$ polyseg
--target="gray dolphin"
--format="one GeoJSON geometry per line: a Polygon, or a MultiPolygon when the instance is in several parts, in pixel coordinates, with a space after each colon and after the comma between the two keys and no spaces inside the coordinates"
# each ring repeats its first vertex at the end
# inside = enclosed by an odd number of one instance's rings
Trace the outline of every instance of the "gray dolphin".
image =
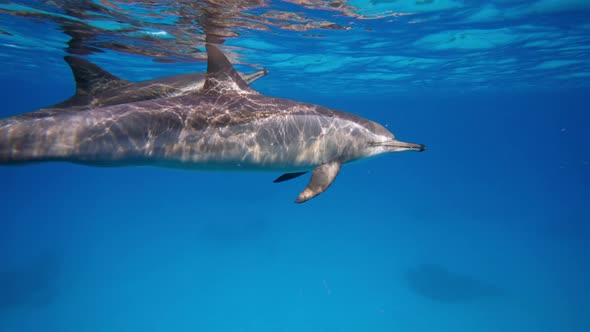
{"type": "Polygon", "coordinates": [[[450,303],[456,303],[473,301],[478,299],[503,295],[504,291],[496,286],[469,276],[450,271],[443,266],[436,264],[425,264],[409,269],[405,274],[406,282],[410,289],[417,294],[435,301],[450,303]]]}
{"type": "MultiPolygon", "coordinates": [[[[138,82],[133,82],[121,79],[98,66],[82,58],[74,56],[65,56],[64,59],[69,65],[76,82],[76,91],[75,95],[64,101],[47,108],[93,108],[168,97],[173,97],[190,94],[199,91],[205,83],[206,73],[193,73],[169,76],[138,82]]],[[[266,75],[268,71],[264,69],[250,74],[240,74],[244,81],[249,84],[266,75]]]]}
{"type": "Polygon", "coordinates": [[[156,99],[73,112],[66,112],[40,117],[29,113],[0,120],[0,164],[11,164],[47,161],[63,161],[95,166],[118,166],[141,165],[195,169],[243,170],[267,170],[287,172],[274,181],[279,182],[291,179],[313,169],[311,178],[307,186],[296,199],[297,203],[305,202],[326,190],[334,180],[344,163],[386,153],[410,150],[425,151],[424,145],[398,141],[391,132],[379,124],[355,115],[330,109],[316,105],[262,95],[250,88],[219,49],[208,43],[208,73],[202,91],[184,96],[156,99]]]}

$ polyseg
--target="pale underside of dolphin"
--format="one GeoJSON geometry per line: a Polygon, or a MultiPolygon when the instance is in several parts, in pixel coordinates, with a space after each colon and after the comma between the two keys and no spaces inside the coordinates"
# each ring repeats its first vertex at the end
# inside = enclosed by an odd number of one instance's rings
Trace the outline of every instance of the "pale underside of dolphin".
{"type": "MultiPolygon", "coordinates": [[[[206,73],[199,72],[169,76],[138,82],[133,82],[122,79],[83,58],[74,56],[65,56],[64,60],[68,63],[76,83],[76,91],[73,97],[45,109],[51,109],[76,108],[77,110],[115,105],[154,99],[174,97],[191,94],[200,91],[205,83],[206,73]]],[[[264,69],[250,74],[240,74],[244,81],[249,84],[266,75],[268,71],[264,69]]]]}
{"type": "Polygon", "coordinates": [[[345,163],[386,153],[410,150],[423,151],[424,145],[398,141],[391,132],[379,124],[352,114],[333,110],[316,105],[262,95],[250,88],[219,49],[210,43],[207,47],[208,57],[208,72],[202,91],[182,96],[150,100],[72,112],[54,113],[43,116],[32,116],[28,113],[0,120],[0,164],[13,164],[48,161],[63,161],[95,166],[120,166],[143,165],[195,169],[244,170],[264,170],[285,172],[275,182],[285,181],[312,171],[311,180],[295,201],[304,202],[327,190],[345,163]]]}

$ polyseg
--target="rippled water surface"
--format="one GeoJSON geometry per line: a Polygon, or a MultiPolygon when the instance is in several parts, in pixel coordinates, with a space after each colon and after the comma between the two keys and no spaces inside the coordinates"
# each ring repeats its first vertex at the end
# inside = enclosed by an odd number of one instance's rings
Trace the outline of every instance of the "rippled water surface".
{"type": "MultiPolygon", "coordinates": [[[[18,61],[23,67],[40,65],[39,58],[56,62],[67,47],[67,53],[89,55],[116,68],[139,67],[132,72],[140,78],[150,76],[145,70],[156,71],[180,67],[162,66],[157,63],[203,61],[204,39],[218,43],[224,42],[241,63],[254,67],[267,67],[283,79],[275,82],[276,92],[295,84],[300,88],[328,94],[342,93],[342,90],[366,93],[377,90],[381,93],[422,90],[453,91],[551,89],[555,86],[571,88],[588,86],[590,71],[590,47],[587,42],[590,26],[588,19],[589,5],[584,1],[569,0],[509,1],[455,1],[451,0],[421,1],[230,1],[220,0],[198,1],[74,1],[58,0],[0,4],[0,45],[4,61],[18,61]],[[309,82],[314,84],[297,84],[293,80],[309,82]],[[42,33],[31,33],[43,25],[42,33]],[[133,54],[140,57],[121,57],[133,54]]],[[[15,74],[5,70],[1,75],[15,74]]]]}

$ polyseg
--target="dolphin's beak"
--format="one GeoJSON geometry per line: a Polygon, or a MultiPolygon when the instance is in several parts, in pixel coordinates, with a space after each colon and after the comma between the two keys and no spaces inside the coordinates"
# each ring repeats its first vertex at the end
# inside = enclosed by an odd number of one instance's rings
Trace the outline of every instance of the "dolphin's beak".
{"type": "Polygon", "coordinates": [[[417,151],[421,152],[425,150],[426,150],[426,146],[422,144],[421,144],[402,142],[394,139],[394,140],[386,142],[385,142],[378,144],[389,148],[390,148],[392,152],[403,151],[417,151]]]}

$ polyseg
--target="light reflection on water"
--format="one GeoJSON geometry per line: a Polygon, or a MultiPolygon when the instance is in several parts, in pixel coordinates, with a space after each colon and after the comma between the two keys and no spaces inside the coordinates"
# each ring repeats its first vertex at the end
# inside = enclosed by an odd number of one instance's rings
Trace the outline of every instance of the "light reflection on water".
{"type": "Polygon", "coordinates": [[[230,1],[224,0],[180,1],[81,1],[60,0],[51,2],[31,1],[26,5],[0,4],[0,57],[15,63],[38,63],[33,54],[48,54],[52,62],[59,64],[64,53],[88,55],[122,68],[143,69],[148,72],[158,68],[169,71],[180,69],[162,64],[204,62],[204,41],[227,45],[223,50],[233,62],[248,65],[255,69],[268,68],[274,76],[270,91],[280,91],[294,86],[304,91],[333,95],[343,91],[361,93],[402,93],[419,89],[433,91],[459,91],[577,88],[587,86],[590,73],[590,48],[586,37],[590,29],[583,16],[590,8],[581,2],[535,1],[530,5],[486,2],[430,1],[270,1],[256,0],[230,1]],[[46,28],[38,31],[40,21],[46,28]]]}

